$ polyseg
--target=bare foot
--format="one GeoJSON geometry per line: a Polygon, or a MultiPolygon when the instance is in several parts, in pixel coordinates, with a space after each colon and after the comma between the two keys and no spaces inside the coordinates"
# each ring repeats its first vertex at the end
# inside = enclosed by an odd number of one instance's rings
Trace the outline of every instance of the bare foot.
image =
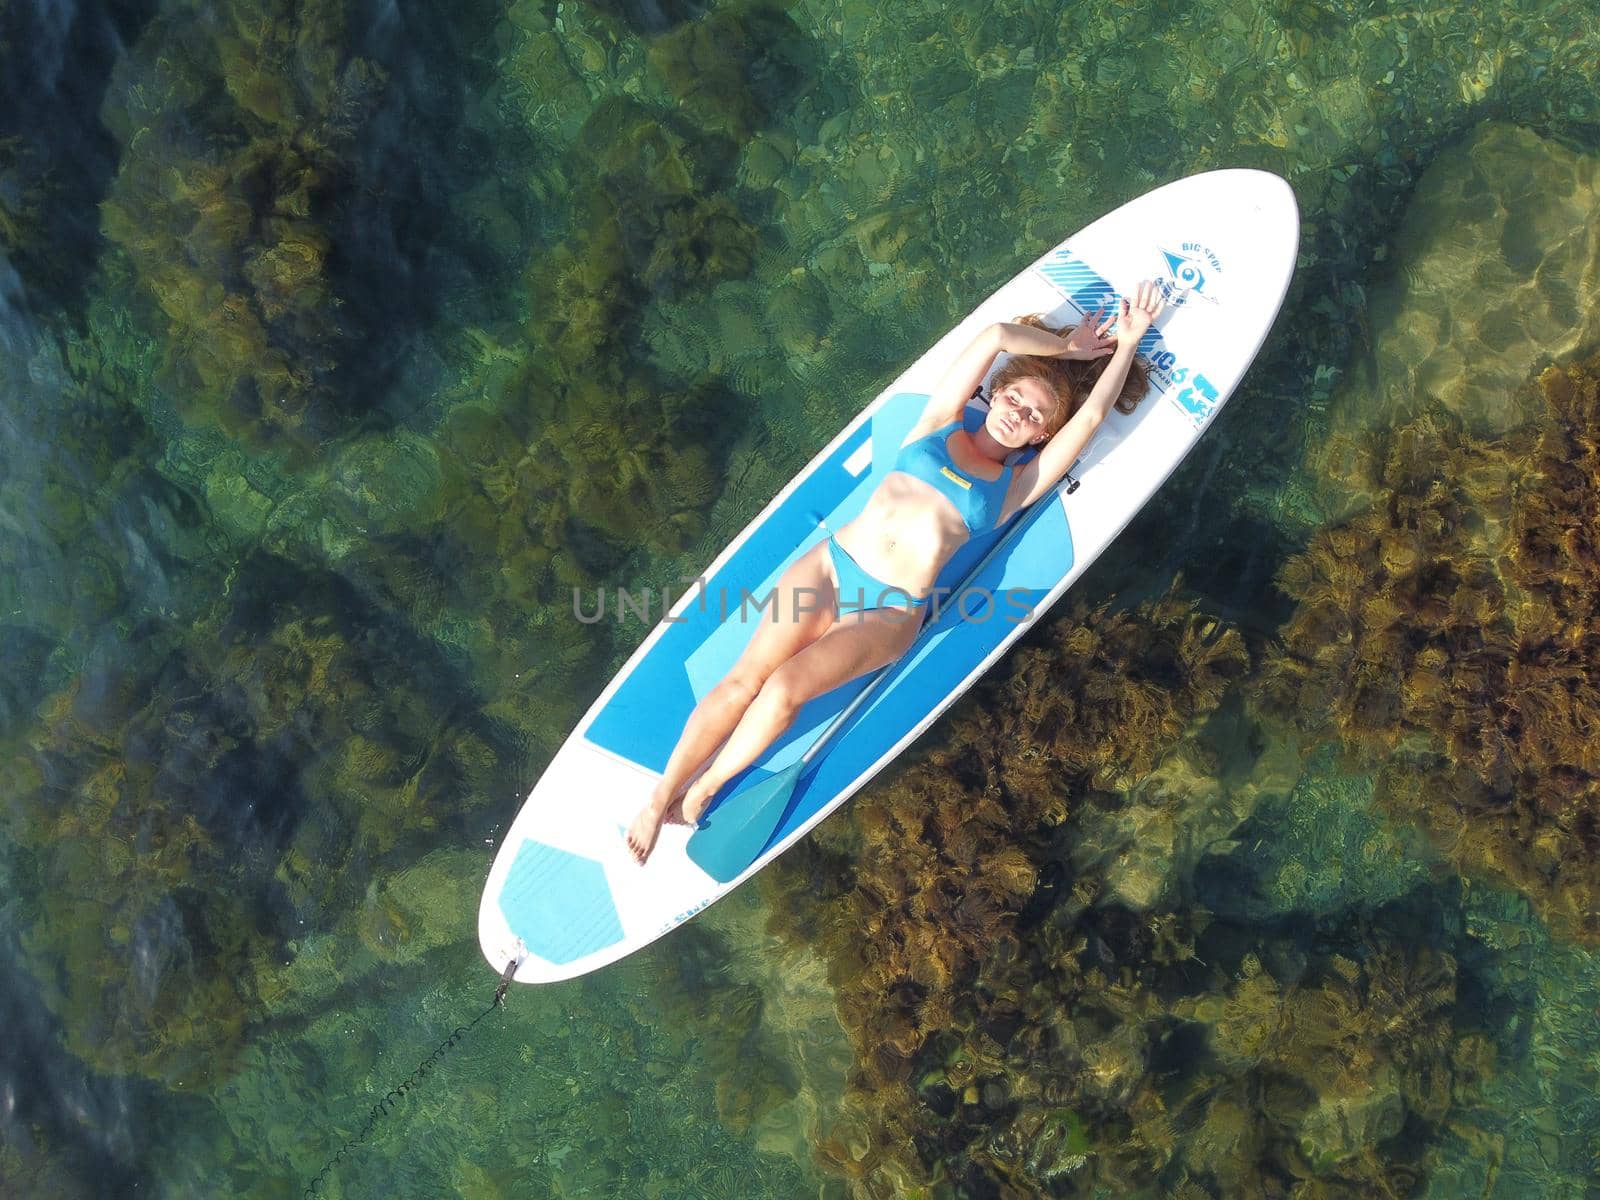
{"type": "Polygon", "coordinates": [[[655,844],[665,813],[653,801],[641,808],[634,818],[625,836],[626,843],[631,854],[641,864],[647,859],[655,844]]]}
{"type": "Polygon", "coordinates": [[[669,800],[664,797],[658,784],[647,804],[636,814],[625,836],[629,850],[638,862],[643,863],[651,852],[663,823],[684,824],[682,803],[687,784],[679,788],[676,796],[669,800]]]}

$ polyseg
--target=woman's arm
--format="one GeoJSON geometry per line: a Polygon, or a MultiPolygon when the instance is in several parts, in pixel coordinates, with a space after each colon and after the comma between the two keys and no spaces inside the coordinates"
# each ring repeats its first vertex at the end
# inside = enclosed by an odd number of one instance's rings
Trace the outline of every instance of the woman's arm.
{"type": "Polygon", "coordinates": [[[1010,322],[992,324],[981,329],[941,378],[907,440],[912,440],[958,419],[988,373],[999,353],[1086,359],[1098,357],[1110,352],[1110,340],[1105,337],[1105,325],[1097,323],[1101,314],[1098,310],[1094,316],[1081,323],[1065,338],[1036,327],[1010,322]]]}
{"type": "Polygon", "coordinates": [[[1133,303],[1123,299],[1116,332],[1116,349],[1090,393],[1072,417],[1018,473],[1002,508],[1001,521],[1053,489],[1081,454],[1119,395],[1137,351],[1137,344],[1164,306],[1164,299],[1154,282],[1142,282],[1133,303]]]}
{"type": "Polygon", "coordinates": [[[1074,359],[1092,359],[1111,352],[1112,340],[1103,336],[1111,322],[1099,322],[1102,310],[1097,311],[1073,328],[1065,338],[1044,329],[1021,323],[1000,323],[995,327],[1000,331],[1001,349],[1005,353],[1074,359]]]}
{"type": "Polygon", "coordinates": [[[993,324],[982,328],[961,352],[933,390],[921,415],[905,441],[909,442],[955,420],[961,416],[968,401],[987,374],[1001,348],[1001,325],[993,324]]]}

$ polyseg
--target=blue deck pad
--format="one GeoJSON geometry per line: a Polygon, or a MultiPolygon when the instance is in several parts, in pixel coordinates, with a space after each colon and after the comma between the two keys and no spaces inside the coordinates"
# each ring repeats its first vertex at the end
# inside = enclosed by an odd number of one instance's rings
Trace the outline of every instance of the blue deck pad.
{"type": "MultiPolygon", "coordinates": [[[[813,545],[858,515],[872,491],[892,467],[900,446],[925,407],[927,395],[900,392],[886,400],[868,422],[834,449],[706,582],[700,602],[690,604],[625,679],[583,733],[591,742],[646,769],[662,772],[696,702],[724,677],[757,631],[757,621],[773,619],[771,604],[764,611],[748,604],[742,621],[738,611],[744,588],[759,601],[767,596],[784,571],[813,545]],[[871,467],[855,477],[843,465],[871,439],[871,467]]],[[[807,705],[785,736],[753,770],[759,776],[781,768],[810,745],[818,730],[877,676],[856,679],[807,705]]],[[[967,541],[946,565],[937,582],[948,589],[958,585],[1007,528],[1030,515],[1023,513],[1005,526],[967,541]]],[[[969,406],[964,417],[966,429],[974,430],[984,421],[984,410],[969,406]]],[[[1063,570],[1057,545],[1057,580],[1063,570]]]]}
{"type": "Polygon", "coordinates": [[[534,953],[550,963],[566,964],[623,940],[623,932],[604,870],[598,862],[528,838],[518,850],[498,900],[509,929],[534,953]]]}

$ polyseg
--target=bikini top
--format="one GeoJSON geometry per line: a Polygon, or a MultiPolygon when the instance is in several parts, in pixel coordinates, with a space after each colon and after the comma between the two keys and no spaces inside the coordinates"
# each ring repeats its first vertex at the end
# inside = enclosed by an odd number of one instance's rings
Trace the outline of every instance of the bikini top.
{"type": "Polygon", "coordinates": [[[1006,464],[998,478],[991,481],[966,474],[957,467],[948,451],[947,438],[952,431],[964,426],[964,420],[958,419],[900,448],[892,468],[926,481],[952,501],[971,534],[988,529],[997,523],[1014,469],[1006,464]]]}

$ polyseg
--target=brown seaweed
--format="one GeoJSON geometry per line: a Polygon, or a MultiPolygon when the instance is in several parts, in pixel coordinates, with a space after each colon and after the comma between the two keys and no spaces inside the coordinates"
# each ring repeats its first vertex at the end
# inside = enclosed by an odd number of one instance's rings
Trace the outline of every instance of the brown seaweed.
{"type": "Polygon", "coordinates": [[[1355,766],[1378,771],[1378,797],[1400,818],[1418,820],[1457,866],[1523,890],[1559,935],[1600,943],[1600,754],[1593,733],[1600,719],[1600,641],[1595,632],[1600,586],[1593,513],[1600,507],[1600,461],[1593,432],[1600,417],[1600,359],[1545,370],[1538,382],[1549,416],[1540,427],[1486,442],[1466,435],[1451,416],[1436,405],[1371,453],[1385,501],[1314,537],[1304,552],[1285,563],[1278,584],[1298,602],[1258,691],[1260,706],[1290,715],[1302,733],[1334,740],[1355,766]]]}

